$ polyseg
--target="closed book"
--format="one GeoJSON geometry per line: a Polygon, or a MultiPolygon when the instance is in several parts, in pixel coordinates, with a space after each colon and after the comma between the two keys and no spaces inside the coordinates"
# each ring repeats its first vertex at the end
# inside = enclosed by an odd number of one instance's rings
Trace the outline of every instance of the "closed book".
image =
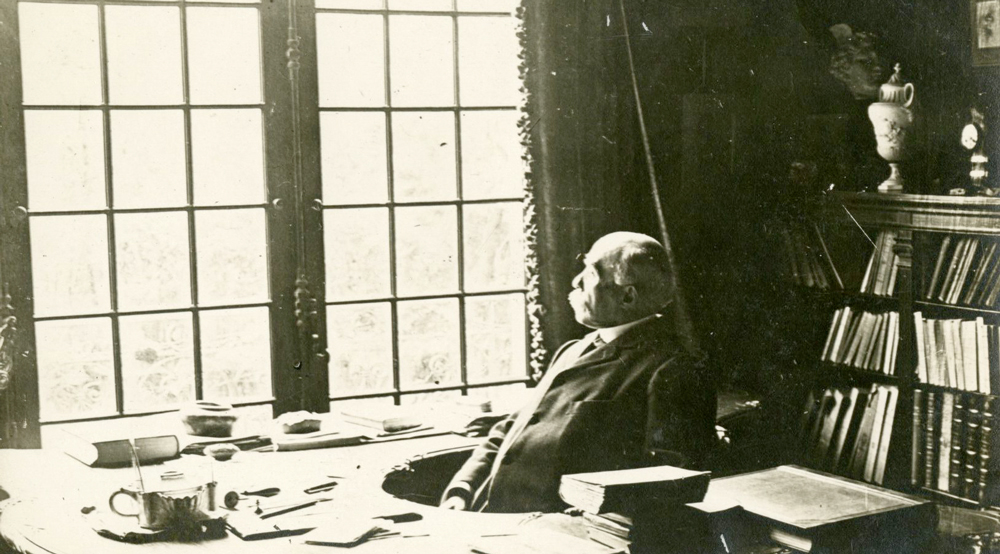
{"type": "Polygon", "coordinates": [[[350,423],[380,430],[386,432],[397,432],[419,427],[424,424],[424,416],[415,412],[396,406],[353,406],[341,412],[343,420],[350,423]]]}
{"type": "Polygon", "coordinates": [[[886,341],[886,337],[890,318],[887,313],[876,315],[876,322],[873,331],[873,338],[865,355],[862,365],[864,369],[876,371],[883,371],[883,366],[882,361],[884,356],[886,341]]]}
{"type": "Polygon", "coordinates": [[[944,267],[952,237],[951,235],[946,235],[942,241],[932,275],[925,290],[924,296],[927,300],[934,298],[942,275],[942,268],[944,267]]]}
{"type": "Polygon", "coordinates": [[[962,480],[964,463],[964,434],[966,430],[966,410],[965,405],[966,395],[959,393],[955,393],[951,424],[951,451],[949,461],[949,473],[948,490],[955,494],[961,494],[964,488],[962,480]]]}
{"type": "Polygon", "coordinates": [[[841,390],[836,389],[832,389],[830,396],[830,400],[823,408],[821,424],[814,448],[810,452],[810,465],[814,467],[822,467],[828,454],[845,395],[841,390]]]}
{"type": "Polygon", "coordinates": [[[870,332],[871,326],[874,320],[874,314],[863,312],[860,316],[858,324],[854,331],[849,347],[845,356],[839,361],[846,365],[853,365],[856,356],[858,351],[865,339],[870,337],[870,332]]]}
{"type": "Polygon", "coordinates": [[[995,419],[997,398],[989,396],[983,398],[981,414],[980,439],[978,461],[979,466],[977,488],[979,505],[992,505],[997,500],[996,495],[994,475],[996,471],[997,449],[998,443],[995,435],[997,427],[995,419]]]}
{"type": "Polygon", "coordinates": [[[866,389],[855,387],[857,391],[857,398],[853,404],[853,408],[850,421],[845,421],[846,427],[843,432],[844,436],[839,457],[831,467],[835,468],[835,472],[840,473],[847,473],[852,463],[856,444],[857,444],[859,432],[863,423],[869,402],[872,395],[871,389],[866,389]]]}
{"type": "MultiPolygon", "coordinates": [[[[132,456],[128,437],[108,436],[93,428],[86,431],[61,429],[53,434],[53,441],[57,447],[70,456],[89,466],[96,467],[118,467],[132,464],[132,456]]],[[[140,464],[154,463],[175,458],[179,456],[179,443],[177,435],[161,435],[140,437],[133,439],[135,452],[140,464]]]]}
{"type": "Polygon", "coordinates": [[[954,408],[954,392],[942,392],[940,435],[940,442],[938,448],[937,473],[936,488],[947,493],[949,489],[952,421],[954,408]]]}
{"type": "Polygon", "coordinates": [[[963,437],[963,458],[962,481],[961,496],[973,500],[977,499],[977,488],[979,464],[978,453],[978,447],[981,439],[980,434],[980,429],[982,421],[981,410],[982,405],[981,396],[977,395],[969,395],[965,402],[966,411],[964,419],[966,428],[963,437]]]}
{"type": "Polygon", "coordinates": [[[885,415],[882,426],[882,432],[880,437],[874,471],[873,481],[877,484],[883,484],[884,480],[889,451],[891,443],[895,421],[895,415],[899,393],[897,387],[886,387],[887,394],[886,409],[885,415]]]}
{"type": "Polygon", "coordinates": [[[838,359],[844,339],[847,330],[851,324],[853,318],[851,308],[848,306],[843,308],[843,312],[842,317],[838,326],[837,331],[830,349],[830,355],[827,359],[832,362],[836,363],[838,359]]]}
{"type": "Polygon", "coordinates": [[[879,233],[876,238],[874,249],[870,255],[861,282],[860,293],[866,293],[871,291],[875,280],[875,274],[877,271],[877,260],[880,255],[882,246],[884,242],[884,233],[879,233]]]}
{"type": "Polygon", "coordinates": [[[925,391],[926,403],[926,409],[924,418],[924,438],[923,442],[924,448],[924,471],[923,486],[930,488],[934,488],[936,484],[937,453],[939,443],[938,438],[940,426],[939,421],[939,412],[940,394],[934,391],[925,391]]]}
{"type": "Polygon", "coordinates": [[[669,466],[650,467],[563,475],[560,479],[559,496],[568,504],[595,514],[607,512],[623,512],[638,506],[675,506],[703,500],[708,487],[711,473],[704,471],[697,471],[669,466]]]}
{"type": "Polygon", "coordinates": [[[911,433],[911,456],[910,479],[911,485],[918,487],[924,484],[923,478],[924,446],[923,442],[924,436],[923,430],[926,405],[926,400],[923,389],[916,388],[913,392],[913,403],[911,433]]]}
{"type": "Polygon", "coordinates": [[[938,347],[943,356],[939,358],[939,362],[943,362],[945,381],[944,386],[960,388],[959,386],[955,362],[954,348],[955,348],[953,335],[951,331],[951,327],[950,320],[937,320],[935,330],[938,343],[938,347]]]}
{"type": "MultiPolygon", "coordinates": [[[[951,339],[950,348],[950,354],[953,359],[954,369],[957,377],[954,387],[961,389],[966,389],[965,378],[964,363],[962,353],[961,330],[961,320],[955,319],[946,320],[946,329],[950,334],[951,339]]],[[[947,334],[946,336],[946,346],[949,346],[947,334]]]]}
{"type": "Polygon", "coordinates": [[[845,313],[845,309],[842,308],[835,311],[832,318],[830,326],[820,359],[826,361],[831,361],[831,348],[833,344],[834,338],[836,336],[841,319],[845,313]]]}
{"type": "Polygon", "coordinates": [[[984,249],[980,249],[980,255],[973,275],[962,299],[963,304],[972,304],[985,279],[991,268],[996,252],[998,244],[994,243],[984,249]]]}
{"type": "Polygon", "coordinates": [[[924,337],[925,333],[922,312],[916,310],[913,314],[914,320],[914,326],[917,360],[917,370],[918,382],[923,383],[929,383],[928,379],[927,362],[927,345],[924,337]]]}
{"type": "Polygon", "coordinates": [[[935,320],[924,320],[924,333],[926,358],[925,361],[927,366],[928,382],[935,385],[944,385],[944,380],[938,365],[938,348],[936,340],[936,324],[935,320]]]}
{"type": "Polygon", "coordinates": [[[899,316],[898,312],[889,312],[890,320],[888,344],[886,351],[886,359],[884,373],[891,375],[896,375],[896,361],[899,345],[899,316]]]}
{"type": "Polygon", "coordinates": [[[989,379],[991,390],[995,393],[1000,393],[1000,326],[994,325],[987,325],[987,341],[989,361],[989,379]]]}
{"type": "Polygon", "coordinates": [[[982,280],[973,292],[972,298],[970,304],[976,305],[985,303],[990,293],[993,283],[1000,278],[1000,256],[994,255],[989,265],[984,273],[982,280]]]}
{"type": "Polygon", "coordinates": [[[919,552],[934,535],[937,513],[935,505],[930,501],[876,486],[821,472],[794,466],[779,467],[712,480],[709,496],[718,495],[736,500],[751,517],[767,525],[772,538],[795,537],[800,548],[806,545],[810,552],[919,552]]]}
{"type": "Polygon", "coordinates": [[[848,475],[854,478],[860,479],[864,476],[865,466],[878,404],[879,401],[878,386],[873,386],[866,405],[863,418],[860,425],[851,460],[848,469],[848,475]]]}
{"type": "Polygon", "coordinates": [[[834,429],[833,436],[827,457],[821,465],[824,469],[835,471],[838,466],[845,442],[852,420],[859,394],[859,389],[856,387],[852,387],[844,393],[844,397],[841,403],[841,409],[834,429]]]}
{"type": "Polygon", "coordinates": [[[976,360],[978,391],[985,394],[991,394],[990,364],[989,357],[989,345],[987,329],[987,325],[982,317],[977,317],[975,321],[976,333],[976,360]]]}
{"type": "Polygon", "coordinates": [[[864,464],[864,470],[862,476],[863,480],[867,482],[874,482],[875,469],[883,428],[889,396],[889,387],[884,387],[880,385],[877,388],[877,399],[870,437],[864,464]]]}
{"type": "Polygon", "coordinates": [[[960,266],[955,278],[951,291],[946,302],[953,304],[957,303],[959,299],[968,277],[969,270],[972,264],[978,245],[978,241],[970,238],[960,266]]]}
{"type": "Polygon", "coordinates": [[[966,320],[958,323],[961,342],[961,355],[964,378],[965,390],[974,391],[979,391],[978,379],[979,375],[978,371],[977,330],[976,322],[973,320],[966,320]]]}
{"type": "Polygon", "coordinates": [[[852,356],[848,359],[847,364],[857,368],[863,368],[863,363],[867,350],[873,339],[874,335],[874,330],[879,316],[871,313],[864,313],[862,324],[859,330],[859,339],[857,342],[857,347],[852,356]]]}
{"type": "Polygon", "coordinates": [[[875,281],[871,290],[875,295],[886,295],[892,267],[892,262],[894,254],[893,250],[895,243],[895,232],[890,230],[881,231],[880,235],[884,237],[879,253],[878,268],[875,281]]]}
{"type": "Polygon", "coordinates": [[[943,302],[947,301],[955,275],[958,269],[970,238],[962,238],[958,240],[952,253],[950,262],[942,281],[941,286],[936,295],[936,299],[943,302]]]}
{"type": "Polygon", "coordinates": [[[818,225],[814,222],[812,226],[817,242],[820,248],[822,258],[825,263],[826,268],[832,280],[832,285],[835,285],[837,289],[844,289],[843,281],[830,254],[825,241],[819,229],[818,225]]]}

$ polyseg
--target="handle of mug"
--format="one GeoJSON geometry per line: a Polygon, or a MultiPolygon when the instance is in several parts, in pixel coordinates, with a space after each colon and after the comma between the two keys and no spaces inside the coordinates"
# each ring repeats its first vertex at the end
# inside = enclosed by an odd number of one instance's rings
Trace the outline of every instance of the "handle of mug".
{"type": "Polygon", "coordinates": [[[112,494],[109,499],[109,508],[117,515],[128,517],[134,517],[139,515],[139,505],[137,500],[132,491],[120,490],[112,494]],[[123,495],[129,497],[136,506],[136,511],[133,513],[125,513],[116,508],[115,504],[115,500],[118,495],[123,495]]]}
{"type": "Polygon", "coordinates": [[[902,107],[908,107],[913,103],[915,89],[912,83],[906,83],[904,86],[904,94],[905,102],[902,107]]]}

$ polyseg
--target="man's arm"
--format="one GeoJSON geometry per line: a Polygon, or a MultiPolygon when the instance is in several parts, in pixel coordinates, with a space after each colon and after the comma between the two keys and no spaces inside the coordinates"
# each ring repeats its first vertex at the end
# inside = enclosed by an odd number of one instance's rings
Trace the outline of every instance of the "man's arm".
{"type": "Polygon", "coordinates": [[[470,457],[452,479],[446,488],[442,498],[442,506],[457,508],[462,507],[454,504],[448,505],[449,499],[457,497],[465,500],[465,509],[470,505],[476,492],[489,475],[499,448],[517,416],[516,412],[492,426],[488,435],[481,444],[474,449],[470,457]]]}
{"type": "Polygon", "coordinates": [[[686,354],[678,354],[658,369],[648,387],[648,406],[645,443],[645,451],[652,456],[654,465],[671,465],[681,467],[697,467],[712,447],[716,405],[715,401],[714,382],[706,372],[705,360],[686,354]]]}

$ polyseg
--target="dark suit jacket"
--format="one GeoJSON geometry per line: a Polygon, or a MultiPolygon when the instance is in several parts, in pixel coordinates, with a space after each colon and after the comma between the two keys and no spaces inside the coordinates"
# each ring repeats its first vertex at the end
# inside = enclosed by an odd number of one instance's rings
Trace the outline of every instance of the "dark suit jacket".
{"type": "Polygon", "coordinates": [[[535,394],[538,405],[530,415],[517,413],[497,424],[448,485],[445,495],[461,494],[472,497],[473,509],[494,512],[560,511],[566,507],[558,495],[560,476],[566,474],[666,464],[698,468],[715,443],[716,384],[701,360],[684,351],[680,337],[673,332],[669,316],[662,316],[633,327],[615,340],[573,361],[560,363],[559,355],[567,350],[564,344],[535,394]]]}

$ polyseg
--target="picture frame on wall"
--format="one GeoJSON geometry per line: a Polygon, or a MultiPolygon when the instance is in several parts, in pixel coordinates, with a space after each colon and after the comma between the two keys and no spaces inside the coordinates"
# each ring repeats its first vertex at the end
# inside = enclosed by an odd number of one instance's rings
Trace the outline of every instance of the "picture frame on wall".
{"type": "Polygon", "coordinates": [[[1000,65],[1000,0],[970,0],[972,66],[993,66],[1000,65]]]}

